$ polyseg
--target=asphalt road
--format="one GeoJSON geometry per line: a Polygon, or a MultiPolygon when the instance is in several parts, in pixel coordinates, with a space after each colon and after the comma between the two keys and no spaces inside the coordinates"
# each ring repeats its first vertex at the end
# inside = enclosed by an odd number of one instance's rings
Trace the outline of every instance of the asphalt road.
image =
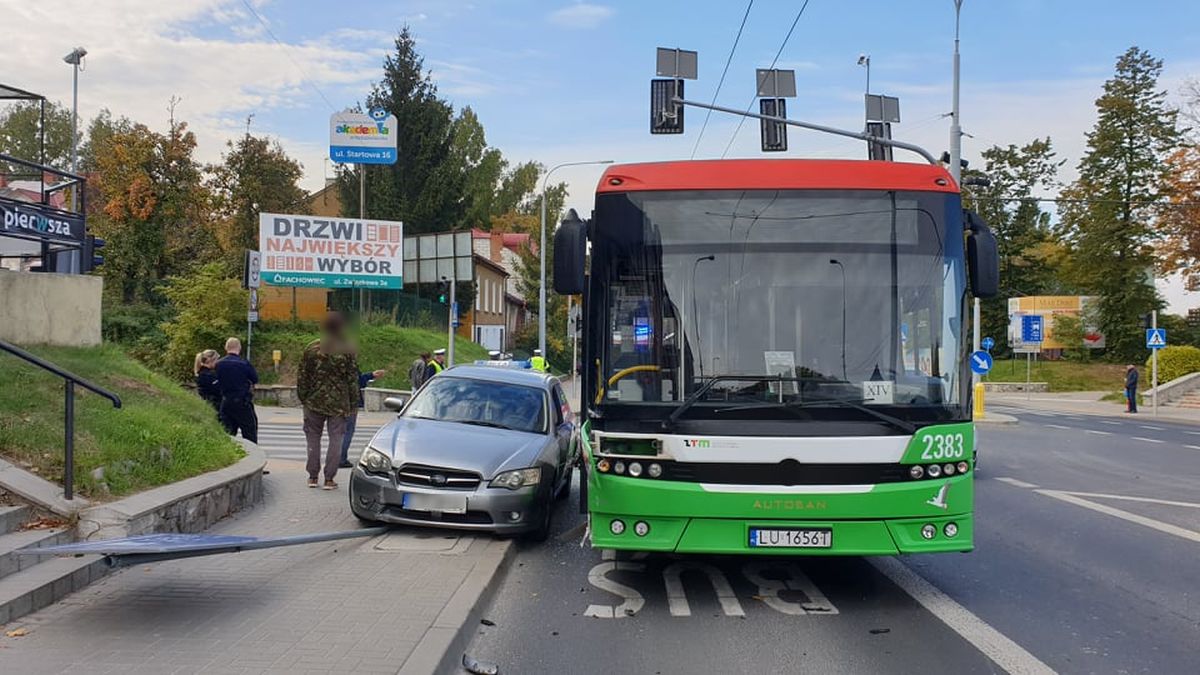
{"type": "Polygon", "coordinates": [[[804,673],[921,672],[925,673],[1034,672],[1047,668],[1066,673],[1200,673],[1200,428],[1138,418],[1118,419],[1008,411],[1022,419],[1018,427],[980,427],[981,468],[976,487],[976,549],[973,553],[874,559],[798,559],[789,567],[777,559],[655,556],[634,559],[580,546],[582,527],[575,496],[557,513],[557,536],[542,546],[523,545],[468,649],[468,656],[498,665],[500,673],[724,673],[740,671],[804,673]]]}

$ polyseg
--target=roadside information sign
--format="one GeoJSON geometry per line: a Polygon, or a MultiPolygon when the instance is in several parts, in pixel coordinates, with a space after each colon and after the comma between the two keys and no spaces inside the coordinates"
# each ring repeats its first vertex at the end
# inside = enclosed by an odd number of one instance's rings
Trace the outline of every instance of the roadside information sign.
{"type": "Polygon", "coordinates": [[[333,162],[359,164],[394,164],[397,160],[397,147],[398,121],[396,117],[377,107],[366,114],[349,112],[335,113],[330,117],[330,142],[329,157],[333,162]]]}
{"type": "Polygon", "coordinates": [[[1042,343],[1044,340],[1044,318],[1040,315],[1024,315],[1022,318],[1022,342],[1031,343],[1042,343]]]}

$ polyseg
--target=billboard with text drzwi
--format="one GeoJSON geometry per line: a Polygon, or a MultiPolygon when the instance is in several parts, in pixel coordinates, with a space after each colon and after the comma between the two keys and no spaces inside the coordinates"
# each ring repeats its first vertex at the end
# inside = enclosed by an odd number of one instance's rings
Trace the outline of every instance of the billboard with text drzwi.
{"type": "Polygon", "coordinates": [[[305,287],[383,289],[399,289],[403,287],[403,227],[401,222],[263,213],[260,217],[260,251],[262,255],[261,279],[267,285],[305,287]]]}

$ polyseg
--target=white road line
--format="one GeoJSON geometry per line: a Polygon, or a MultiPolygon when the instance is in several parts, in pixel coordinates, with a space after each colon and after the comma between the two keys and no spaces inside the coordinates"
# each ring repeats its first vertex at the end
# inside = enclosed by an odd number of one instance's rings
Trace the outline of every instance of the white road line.
{"type": "Polygon", "coordinates": [[[996,477],[994,480],[1008,484],[1016,487],[1028,489],[1035,489],[1039,487],[1038,485],[1030,483],[1009,477],[996,477]]]}
{"type": "Polygon", "coordinates": [[[1098,435],[1112,435],[1112,432],[1105,431],[1099,430],[1093,430],[1089,429],[1085,432],[1088,433],[1098,435]]]}
{"type": "Polygon", "coordinates": [[[1185,431],[1186,434],[1196,436],[1200,436],[1200,432],[1185,431]]]}
{"type": "Polygon", "coordinates": [[[1062,425],[1054,424],[1050,424],[1048,423],[1043,425],[1052,428],[1067,430],[1071,429],[1072,427],[1062,425]]]}
{"type": "Polygon", "coordinates": [[[1184,445],[1184,447],[1189,449],[1200,450],[1200,446],[1192,445],[1184,445]]]}
{"type": "Polygon", "coordinates": [[[1172,524],[1166,523],[1084,499],[1068,493],[1058,491],[1038,489],[1037,493],[1101,513],[1141,525],[1200,544],[1200,532],[1186,529],[1172,524]]]}
{"type": "Polygon", "coordinates": [[[1140,428],[1150,430],[1158,431],[1162,431],[1163,429],[1164,428],[1147,425],[1139,425],[1140,428]]]}
{"type": "Polygon", "coordinates": [[[1100,423],[1108,425],[1114,425],[1114,426],[1122,424],[1121,422],[1106,420],[1100,420],[1100,423]]]}
{"type": "Polygon", "coordinates": [[[997,665],[1013,675],[1053,674],[1054,670],[941,591],[894,557],[881,558],[868,558],[869,562],[885,576],[916,600],[919,604],[983,653],[997,665]]]}
{"type": "Polygon", "coordinates": [[[1166,442],[1158,439],[1153,439],[1142,437],[1130,437],[1135,440],[1152,443],[1158,443],[1160,444],[1166,442]]]}
{"type": "Polygon", "coordinates": [[[1070,491],[1058,491],[1064,494],[1080,497],[1098,498],[1160,504],[1170,506],[1200,509],[1200,503],[1186,502],[1166,500],[1155,498],[1121,495],[1070,491]]]}

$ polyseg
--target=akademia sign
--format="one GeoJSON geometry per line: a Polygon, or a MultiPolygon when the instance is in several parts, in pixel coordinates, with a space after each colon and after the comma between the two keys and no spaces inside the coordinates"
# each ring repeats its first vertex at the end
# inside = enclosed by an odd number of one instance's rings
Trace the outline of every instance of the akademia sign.
{"type": "Polygon", "coordinates": [[[396,117],[377,107],[366,114],[346,112],[333,114],[330,119],[330,158],[333,162],[363,164],[394,164],[397,159],[397,144],[398,122],[396,117]]]}
{"type": "Polygon", "coordinates": [[[265,213],[260,215],[259,251],[262,255],[261,279],[269,285],[286,286],[340,288],[398,289],[403,287],[403,223],[391,221],[347,219],[265,213]]]}

